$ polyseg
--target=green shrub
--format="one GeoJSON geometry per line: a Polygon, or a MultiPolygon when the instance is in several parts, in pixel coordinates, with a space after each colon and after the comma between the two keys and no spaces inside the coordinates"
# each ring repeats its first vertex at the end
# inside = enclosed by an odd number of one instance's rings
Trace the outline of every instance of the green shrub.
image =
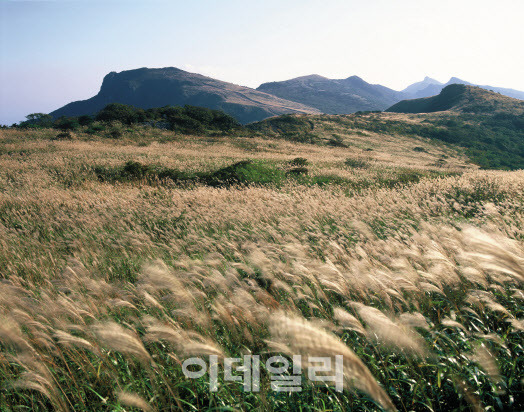
{"type": "Polygon", "coordinates": [[[53,126],[55,129],[64,130],[64,131],[69,130],[76,130],[80,127],[80,123],[79,123],[77,118],[67,117],[61,117],[54,122],[53,126]]]}
{"type": "Polygon", "coordinates": [[[113,127],[109,132],[109,136],[114,139],[118,139],[122,137],[124,135],[123,131],[119,128],[117,127],[113,127]]]}
{"type": "Polygon", "coordinates": [[[289,165],[294,166],[300,167],[301,166],[305,166],[309,163],[307,159],[302,157],[298,157],[293,159],[289,162],[289,165]]]}
{"type": "Polygon", "coordinates": [[[95,120],[92,116],[86,115],[82,115],[77,118],[78,123],[82,126],[88,126],[92,124],[95,120]]]}
{"type": "Polygon", "coordinates": [[[145,116],[144,111],[128,105],[117,103],[111,103],[106,106],[101,110],[100,110],[96,116],[96,120],[106,122],[118,122],[129,125],[141,121],[145,121],[145,116]]]}
{"type": "Polygon", "coordinates": [[[237,185],[237,184],[244,185],[252,184],[257,185],[279,184],[284,180],[285,176],[283,171],[273,166],[259,162],[254,162],[250,160],[245,160],[233,164],[233,165],[220,169],[212,174],[199,176],[200,180],[209,186],[218,187],[237,185]]]}
{"type": "Polygon", "coordinates": [[[141,163],[134,161],[127,161],[123,168],[123,174],[131,178],[136,179],[141,179],[145,177],[151,170],[149,166],[142,165],[141,163]]]}
{"type": "MultiPolygon", "coordinates": [[[[221,135],[237,130],[244,130],[237,120],[222,111],[187,105],[183,107],[167,106],[160,108],[152,108],[147,110],[120,103],[111,103],[98,112],[95,117],[84,115],[76,117],[61,117],[53,122],[52,116],[40,113],[27,115],[28,120],[22,123],[21,126],[34,128],[51,127],[62,130],[75,130],[85,126],[87,134],[95,134],[104,130],[107,124],[120,124],[129,126],[137,124],[148,124],[154,127],[166,128],[183,134],[212,134],[221,135]]],[[[121,137],[121,133],[110,131],[109,136],[115,138],[121,137]]]]}
{"type": "Polygon", "coordinates": [[[86,133],[91,134],[96,134],[102,132],[106,129],[106,126],[102,123],[98,122],[94,122],[86,129],[86,133]]]}
{"type": "Polygon", "coordinates": [[[241,130],[242,126],[231,116],[221,111],[187,105],[183,107],[168,106],[161,108],[150,109],[146,112],[149,119],[156,121],[166,121],[171,130],[186,134],[220,134],[238,129],[241,130]]]}

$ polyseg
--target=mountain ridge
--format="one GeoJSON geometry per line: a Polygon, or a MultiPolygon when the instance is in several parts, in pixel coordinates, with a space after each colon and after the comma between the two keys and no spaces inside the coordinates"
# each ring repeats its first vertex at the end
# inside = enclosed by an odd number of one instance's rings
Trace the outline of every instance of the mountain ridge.
{"type": "Polygon", "coordinates": [[[515,98],[520,100],[524,100],[524,92],[514,89],[485,85],[474,84],[456,77],[452,77],[445,83],[441,83],[426,76],[424,81],[415,83],[407,87],[403,92],[409,90],[407,98],[417,98],[428,97],[436,95],[445,87],[452,84],[460,84],[479,87],[483,89],[494,91],[509,97],[515,98]],[[413,86],[425,83],[427,87],[416,89],[411,87],[413,86]],[[425,82],[426,79],[432,80],[436,83],[425,82]]]}
{"type": "MultiPolygon", "coordinates": [[[[332,79],[316,74],[302,76],[287,80],[264,83],[255,89],[226,82],[195,73],[191,73],[174,67],[152,68],[143,68],[108,73],[103,79],[100,91],[91,98],[70,103],[52,112],[52,117],[68,116],[93,115],[110,103],[122,103],[145,109],[170,105],[182,106],[189,105],[224,111],[244,124],[283,114],[304,113],[348,114],[359,111],[383,111],[404,100],[422,98],[438,95],[443,89],[451,84],[473,85],[456,77],[451,77],[445,84],[427,76],[421,81],[411,84],[400,92],[379,84],[372,84],[355,75],[340,79],[332,79]]],[[[487,86],[477,86],[487,90],[492,90],[507,96],[524,100],[524,93],[517,90],[487,86]]]]}
{"type": "Polygon", "coordinates": [[[362,110],[383,110],[395,102],[402,99],[401,93],[380,85],[372,85],[356,75],[343,79],[330,79],[317,75],[309,75],[278,82],[270,82],[262,84],[256,89],[285,99],[299,102],[308,105],[328,114],[345,114],[362,110]]]}
{"type": "Polygon", "coordinates": [[[519,115],[524,114],[524,101],[505,96],[493,91],[487,90],[482,87],[462,84],[454,83],[444,87],[439,94],[434,96],[414,99],[409,99],[401,101],[393,105],[386,110],[387,112],[408,113],[430,113],[444,111],[463,113],[488,114],[494,114],[498,112],[504,112],[519,115]]]}
{"type": "Polygon", "coordinates": [[[299,102],[316,108],[327,114],[347,114],[358,111],[368,111],[383,110],[390,106],[403,100],[428,97],[437,95],[447,86],[454,84],[460,84],[480,87],[487,90],[491,90],[516,99],[524,100],[524,93],[517,90],[484,85],[476,85],[456,77],[451,77],[445,84],[427,76],[421,81],[411,84],[401,91],[397,91],[381,85],[368,83],[360,77],[355,75],[342,79],[331,79],[315,74],[314,75],[304,76],[282,81],[262,83],[257,89],[285,99],[299,102]]]}
{"type": "Polygon", "coordinates": [[[410,95],[413,95],[423,90],[429,86],[436,85],[434,86],[442,85],[444,84],[440,82],[427,76],[422,81],[414,83],[408,86],[400,92],[410,95]]]}
{"type": "Polygon", "coordinates": [[[145,109],[170,105],[189,105],[200,106],[223,111],[235,117],[242,123],[247,123],[276,115],[291,113],[320,113],[317,109],[295,102],[289,101],[246,87],[214,79],[200,74],[192,73],[173,67],[152,69],[142,68],[118,72],[111,72],[104,77],[99,93],[88,99],[70,103],[50,113],[55,118],[62,116],[75,116],[87,114],[94,114],[110,103],[122,103],[145,109]]]}

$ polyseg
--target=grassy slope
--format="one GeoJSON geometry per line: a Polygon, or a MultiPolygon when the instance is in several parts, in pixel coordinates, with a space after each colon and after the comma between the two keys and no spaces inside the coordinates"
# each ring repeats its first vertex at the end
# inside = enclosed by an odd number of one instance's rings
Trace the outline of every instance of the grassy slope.
{"type": "MultiPolygon", "coordinates": [[[[262,133],[294,141],[337,145],[337,139],[343,144],[345,140],[352,141],[357,134],[362,137],[363,142],[370,138],[382,146],[382,142],[388,142],[386,152],[394,151],[397,141],[399,150],[409,149],[402,143],[408,138],[418,139],[431,144],[461,151],[473,162],[483,168],[515,170],[524,168],[524,114],[516,114],[510,111],[504,110],[493,115],[455,112],[451,111],[423,114],[411,114],[386,112],[380,113],[359,113],[343,116],[330,116],[326,115],[314,116],[283,116],[272,118],[250,125],[251,128],[262,133]]],[[[504,98],[512,101],[516,99],[504,98]]]]}
{"type": "MultiPolygon", "coordinates": [[[[523,348],[522,299],[524,223],[522,214],[523,172],[479,171],[453,149],[422,138],[399,137],[368,130],[345,132],[342,124],[324,118],[327,122],[315,134],[322,144],[294,143],[283,139],[186,137],[152,129],[130,128],[118,141],[79,134],[72,141],[56,141],[56,131],[0,130],[0,269],[5,282],[0,284],[1,409],[24,405],[30,409],[119,410],[123,408],[202,410],[230,407],[246,410],[376,410],[378,404],[405,410],[468,408],[468,404],[514,409],[522,400],[523,348]],[[244,394],[238,382],[222,382],[218,394],[209,394],[206,377],[190,382],[181,375],[180,362],[191,355],[238,356],[246,351],[258,354],[279,353],[284,345],[288,354],[331,356],[344,351],[346,374],[355,373],[360,358],[371,373],[346,382],[344,393],[305,382],[304,391],[289,396],[270,391],[268,375],[263,370],[261,394],[244,394]],[[247,158],[279,175],[283,180],[254,187],[217,188],[199,184],[184,188],[172,180],[118,174],[129,160],[158,169],[209,174],[247,158]],[[285,175],[293,158],[306,157],[309,176],[338,176],[322,187],[285,175]],[[100,181],[95,167],[116,172],[114,180],[100,181]],[[345,147],[325,145],[334,135],[341,136],[345,147]],[[408,171],[418,179],[402,179],[408,171]],[[267,345],[268,339],[278,345],[278,350],[267,345]]],[[[416,116],[405,116],[406,121],[418,122],[416,116]]]]}
{"type": "MultiPolygon", "coordinates": [[[[456,144],[466,148],[467,155],[478,164],[486,168],[517,169],[524,169],[524,101],[507,97],[494,92],[477,87],[454,84],[443,89],[439,95],[426,98],[401,101],[388,109],[389,112],[408,113],[426,113],[441,112],[437,118],[431,115],[427,115],[426,122],[432,125],[433,129],[427,127],[415,129],[410,132],[456,144]]],[[[400,132],[407,133],[406,129],[400,132]]]]}

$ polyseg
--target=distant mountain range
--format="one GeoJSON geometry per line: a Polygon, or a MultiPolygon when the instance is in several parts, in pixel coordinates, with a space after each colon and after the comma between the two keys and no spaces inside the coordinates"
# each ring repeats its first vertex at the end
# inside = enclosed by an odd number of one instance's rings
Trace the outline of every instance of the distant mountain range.
{"type": "Polygon", "coordinates": [[[476,85],[460,79],[456,77],[452,77],[447,83],[441,83],[434,79],[427,77],[422,81],[412,84],[402,91],[406,98],[422,98],[437,95],[445,87],[452,84],[459,84],[472,86],[476,86],[499,93],[506,96],[522,100],[524,100],[524,92],[507,88],[503,88],[485,85],[476,85]]]}
{"type": "Polygon", "coordinates": [[[506,96],[500,94],[480,87],[461,84],[450,84],[442,89],[438,95],[434,96],[408,100],[404,100],[395,104],[386,110],[387,112],[410,113],[427,113],[445,111],[463,113],[486,114],[495,114],[501,112],[507,114],[520,115],[524,114],[524,100],[520,100],[506,96]]]}
{"type": "MultiPolygon", "coordinates": [[[[121,103],[136,106],[144,109],[169,105],[192,105],[221,110],[233,116],[242,123],[248,123],[287,113],[310,113],[346,114],[358,111],[384,110],[403,100],[421,98],[438,95],[445,87],[454,84],[473,85],[465,81],[454,77],[444,84],[428,77],[422,81],[413,84],[401,91],[396,91],[381,85],[368,83],[359,77],[353,76],[343,79],[330,79],[317,75],[304,76],[284,81],[265,83],[254,89],[236,85],[172,67],[156,69],[144,68],[119,72],[112,72],[105,76],[99,94],[89,99],[70,103],[50,113],[54,117],[94,114],[110,103],[121,103]]],[[[489,86],[478,86],[514,98],[524,100],[524,92],[515,90],[489,86]]]]}
{"type": "Polygon", "coordinates": [[[264,83],[256,89],[286,99],[302,103],[314,107],[327,114],[344,114],[366,110],[382,110],[405,98],[404,94],[380,85],[369,84],[357,76],[352,76],[345,79],[330,79],[317,75],[310,75],[279,82],[264,83]]]}
{"type": "Polygon", "coordinates": [[[144,68],[125,71],[118,73],[112,72],[105,76],[99,94],[89,99],[70,103],[50,113],[55,118],[63,116],[77,116],[87,114],[95,114],[110,103],[122,103],[145,109],[170,105],[176,106],[187,105],[199,106],[224,111],[243,123],[249,123],[273,116],[288,113],[320,113],[319,110],[296,102],[290,101],[246,87],[240,86],[214,79],[198,74],[188,72],[172,67],[157,69],[144,68]]]}
{"type": "MultiPolygon", "coordinates": [[[[358,111],[375,110],[384,110],[393,104],[403,100],[427,97],[437,95],[448,85],[455,84],[474,85],[453,76],[447,83],[441,83],[436,80],[426,77],[423,81],[412,84],[405,89],[399,92],[377,84],[369,84],[357,76],[353,76],[346,79],[330,79],[316,75],[312,75],[279,82],[264,83],[256,89],[286,99],[299,102],[318,109],[324,113],[333,114],[346,114],[358,111]]],[[[484,89],[491,90],[513,98],[524,100],[524,93],[516,90],[487,86],[478,86],[484,89]]]]}

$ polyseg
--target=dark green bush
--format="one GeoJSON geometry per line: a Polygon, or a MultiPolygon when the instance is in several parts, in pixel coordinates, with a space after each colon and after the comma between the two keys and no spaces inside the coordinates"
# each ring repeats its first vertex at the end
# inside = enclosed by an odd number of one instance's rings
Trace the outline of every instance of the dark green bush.
{"type": "Polygon", "coordinates": [[[98,112],[95,117],[84,115],[76,117],[61,117],[53,122],[52,117],[41,113],[32,114],[27,116],[28,120],[22,123],[21,127],[32,128],[53,127],[60,130],[76,130],[83,126],[88,134],[95,134],[105,130],[108,125],[114,125],[108,136],[118,139],[122,134],[118,127],[114,126],[120,124],[129,126],[139,124],[148,124],[154,127],[166,128],[183,134],[198,134],[221,135],[237,130],[245,129],[232,117],[221,111],[187,105],[183,107],[168,106],[160,108],[154,108],[146,110],[128,105],[117,103],[111,103],[98,112]]]}
{"type": "Polygon", "coordinates": [[[86,133],[91,134],[96,134],[101,132],[105,130],[106,128],[107,127],[103,124],[101,123],[93,123],[86,129],[86,133]]]}
{"type": "Polygon", "coordinates": [[[96,120],[106,122],[118,122],[129,125],[135,123],[146,120],[145,113],[143,110],[128,105],[117,103],[111,103],[102,109],[96,116],[96,120]]]}
{"type": "Polygon", "coordinates": [[[71,117],[61,117],[54,122],[53,127],[57,129],[66,131],[67,130],[73,130],[71,131],[77,130],[80,126],[80,124],[77,118],[71,117]]]}
{"type": "Polygon", "coordinates": [[[114,127],[109,131],[109,135],[111,138],[118,139],[122,137],[123,136],[123,132],[121,129],[114,127]]]}
{"type": "Polygon", "coordinates": [[[123,174],[131,178],[136,179],[141,179],[145,177],[151,170],[149,166],[142,165],[141,163],[134,161],[127,161],[123,168],[123,174]]]}
{"type": "Polygon", "coordinates": [[[150,120],[167,122],[170,129],[181,133],[190,134],[212,134],[230,132],[237,129],[241,131],[242,127],[237,120],[223,112],[200,107],[186,105],[182,107],[167,106],[162,108],[149,109],[146,113],[150,120]]]}
{"type": "Polygon", "coordinates": [[[306,166],[309,163],[307,159],[302,157],[298,157],[293,159],[288,163],[292,166],[296,166],[298,167],[302,166],[306,166]]]}
{"type": "Polygon", "coordinates": [[[86,115],[82,115],[77,118],[78,123],[82,126],[88,126],[92,124],[95,120],[92,116],[86,115]]]}
{"type": "Polygon", "coordinates": [[[284,172],[276,167],[259,162],[254,162],[250,160],[244,160],[236,163],[230,166],[220,169],[212,174],[199,176],[200,180],[210,186],[219,187],[239,184],[244,185],[253,184],[257,185],[280,184],[284,179],[284,172]]]}

